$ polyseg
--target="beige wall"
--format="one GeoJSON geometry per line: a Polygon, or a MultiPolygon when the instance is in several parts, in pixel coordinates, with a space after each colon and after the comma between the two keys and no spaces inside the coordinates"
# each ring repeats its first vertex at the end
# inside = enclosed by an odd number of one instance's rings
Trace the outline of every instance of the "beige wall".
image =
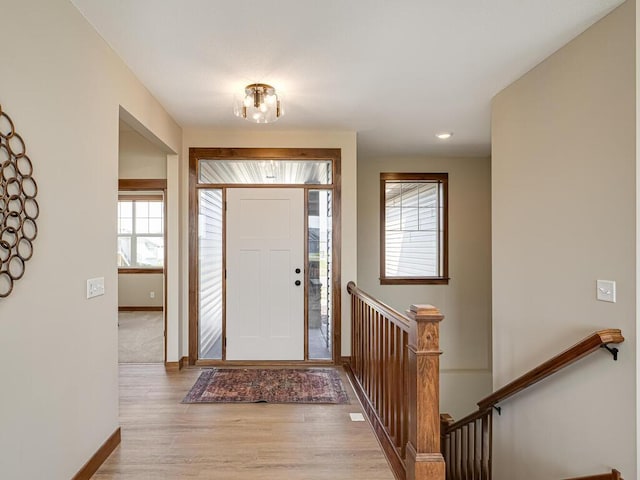
{"type": "Polygon", "coordinates": [[[599,352],[503,404],[503,414],[494,420],[494,479],[501,480],[517,478],[536,480],[602,473],[616,466],[626,478],[636,478],[636,296],[637,292],[636,269],[636,151],[635,4],[630,0],[499,94],[493,102],[492,204],[493,236],[493,341],[494,387],[499,387],[597,329],[621,328],[626,339],[617,363],[605,352],[599,352]],[[596,302],[596,279],[617,280],[617,303],[596,302]]]}
{"type": "Polygon", "coordinates": [[[0,477],[10,479],[70,479],[118,426],[117,319],[117,276],[114,258],[118,164],[118,122],[120,105],[174,152],[181,150],[181,130],[77,11],[68,0],[23,0],[2,3],[3,26],[0,30],[0,43],[11,46],[11,55],[4,55],[0,70],[1,106],[13,119],[34,164],[34,177],[39,185],[38,201],[41,207],[33,258],[27,262],[25,274],[8,298],[0,299],[0,377],[3,383],[0,398],[0,477]],[[89,300],[85,299],[86,279],[100,276],[105,278],[106,295],[89,300]]]}
{"type": "Polygon", "coordinates": [[[121,130],[119,138],[119,179],[167,179],[167,163],[166,152],[159,148],[134,130],[121,130]]]}
{"type": "MultiPolygon", "coordinates": [[[[640,30],[637,25],[640,25],[640,0],[635,0],[635,30],[636,40],[635,45],[636,87],[636,110],[635,114],[636,122],[636,193],[636,212],[640,212],[640,194],[639,190],[640,182],[640,122],[636,119],[640,118],[640,102],[638,98],[638,92],[640,92],[640,30]]],[[[636,353],[636,448],[640,447],[640,355],[636,353]]],[[[636,220],[636,302],[640,299],[640,263],[640,255],[637,254],[640,250],[640,222],[636,220]]],[[[640,345],[640,329],[636,325],[635,345],[640,345]]],[[[636,455],[636,473],[640,472],[640,455],[636,455]]],[[[640,311],[636,305],[636,318],[638,318],[640,311]]]]}
{"type": "Polygon", "coordinates": [[[129,306],[146,306],[163,307],[164,275],[160,273],[156,274],[121,274],[118,275],[118,307],[129,306]],[[154,295],[153,299],[150,295],[152,291],[154,295]]]}
{"type": "Polygon", "coordinates": [[[181,168],[181,211],[183,215],[181,227],[183,233],[181,245],[185,246],[182,252],[182,277],[184,281],[181,291],[183,298],[181,316],[184,320],[181,327],[182,337],[182,356],[188,356],[188,247],[188,220],[187,216],[188,206],[188,148],[193,147],[244,147],[319,148],[341,148],[342,190],[342,262],[341,270],[343,287],[342,298],[342,355],[350,355],[350,311],[346,289],[348,281],[356,279],[357,265],[356,225],[357,221],[356,196],[356,132],[342,131],[274,131],[263,125],[258,129],[217,130],[188,128],[184,130],[183,143],[184,147],[181,168]]]}
{"type": "Polygon", "coordinates": [[[403,313],[411,304],[429,303],[438,307],[446,317],[441,326],[441,347],[444,353],[441,358],[442,385],[441,394],[441,409],[457,418],[472,412],[476,401],[491,391],[491,355],[490,351],[491,301],[490,162],[489,158],[384,158],[380,159],[358,159],[358,281],[361,288],[403,313]],[[381,172],[449,173],[449,268],[451,280],[448,285],[379,285],[380,231],[380,195],[379,176],[381,172]]]}

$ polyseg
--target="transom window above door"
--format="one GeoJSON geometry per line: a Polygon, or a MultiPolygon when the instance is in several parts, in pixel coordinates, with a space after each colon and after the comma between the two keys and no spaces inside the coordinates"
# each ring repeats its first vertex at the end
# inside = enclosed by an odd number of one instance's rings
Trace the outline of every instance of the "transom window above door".
{"type": "Polygon", "coordinates": [[[289,185],[293,184],[304,185],[328,185],[332,183],[332,162],[325,160],[284,160],[280,159],[274,160],[235,159],[231,160],[214,160],[200,159],[198,166],[198,173],[199,183],[210,184],[272,184],[289,185]]]}

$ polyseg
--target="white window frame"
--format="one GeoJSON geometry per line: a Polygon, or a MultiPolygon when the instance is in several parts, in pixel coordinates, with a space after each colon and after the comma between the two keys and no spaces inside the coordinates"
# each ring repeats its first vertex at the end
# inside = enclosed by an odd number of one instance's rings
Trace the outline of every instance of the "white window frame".
{"type": "MultiPolygon", "coordinates": [[[[118,232],[118,238],[130,238],[131,246],[131,260],[132,264],[129,266],[118,266],[119,272],[129,272],[142,271],[146,272],[163,271],[164,269],[165,257],[162,258],[162,265],[158,266],[137,265],[137,241],[138,237],[149,237],[162,238],[164,244],[165,234],[165,228],[166,216],[164,199],[162,194],[134,194],[120,193],[118,199],[118,205],[122,202],[132,202],[132,233],[122,233],[118,232]],[[140,233],[136,232],[136,202],[160,202],[162,214],[161,223],[162,229],[161,233],[140,233]]],[[[167,245],[164,245],[165,250],[167,245]]]]}

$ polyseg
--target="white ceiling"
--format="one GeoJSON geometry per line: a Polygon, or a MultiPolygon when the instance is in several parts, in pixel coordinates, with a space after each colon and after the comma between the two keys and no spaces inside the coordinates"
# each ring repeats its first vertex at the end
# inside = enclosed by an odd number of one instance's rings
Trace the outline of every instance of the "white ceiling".
{"type": "Polygon", "coordinates": [[[622,2],[621,0],[311,0],[281,0],[268,2],[252,0],[71,0],[181,126],[258,129],[345,129],[357,131],[360,156],[404,155],[458,155],[485,156],[490,154],[490,102],[494,95],[622,2]],[[248,83],[268,82],[284,95],[286,115],[272,125],[253,125],[232,115],[233,99],[248,83]],[[435,132],[454,131],[454,137],[446,143],[435,138],[435,132]]]}

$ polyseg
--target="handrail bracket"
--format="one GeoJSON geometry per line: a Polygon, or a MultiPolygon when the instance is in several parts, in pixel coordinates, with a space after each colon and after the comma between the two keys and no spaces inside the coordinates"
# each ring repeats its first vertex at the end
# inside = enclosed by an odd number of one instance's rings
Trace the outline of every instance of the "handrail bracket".
{"type": "Polygon", "coordinates": [[[498,406],[494,405],[493,408],[495,409],[499,416],[501,416],[502,408],[498,406]]]}
{"type": "Polygon", "coordinates": [[[609,347],[608,344],[604,344],[600,346],[610,352],[612,354],[614,361],[618,361],[618,357],[619,349],[615,347],[609,347]]]}

